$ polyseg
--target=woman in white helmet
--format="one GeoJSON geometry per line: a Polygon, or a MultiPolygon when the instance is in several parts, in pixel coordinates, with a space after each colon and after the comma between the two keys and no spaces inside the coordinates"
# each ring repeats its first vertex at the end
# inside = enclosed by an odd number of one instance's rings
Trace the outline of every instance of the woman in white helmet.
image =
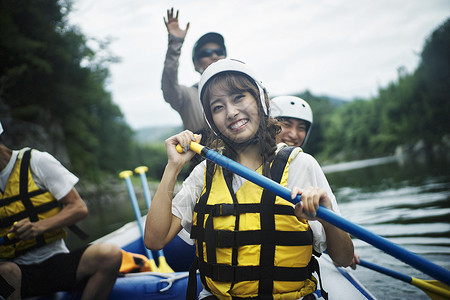
{"type": "MultiPolygon", "coordinates": [[[[270,106],[270,115],[279,121],[281,126],[281,132],[276,137],[277,144],[280,143],[284,143],[290,146],[300,147],[305,145],[310,134],[313,121],[313,114],[310,105],[302,98],[294,96],[278,96],[271,99],[270,106]]],[[[356,265],[359,264],[359,256],[355,253],[354,258],[350,266],[354,269],[356,269],[356,265]]]]}
{"type": "Polygon", "coordinates": [[[278,143],[284,143],[290,146],[300,147],[305,144],[310,133],[313,122],[313,114],[310,106],[306,101],[301,98],[293,96],[279,96],[271,99],[271,116],[279,121],[282,129],[276,138],[278,143]]]}
{"type": "MultiPolygon", "coordinates": [[[[337,228],[316,218],[316,210],[319,204],[339,214],[339,209],[333,194],[319,165],[311,155],[301,152],[301,148],[285,147],[277,152],[275,136],[280,130],[278,122],[269,117],[269,100],[263,85],[245,64],[236,60],[224,59],[210,65],[202,75],[199,85],[199,96],[207,123],[213,132],[210,146],[243,165],[280,183],[290,189],[293,199],[301,193],[302,201],[295,206],[283,199],[209,161],[204,161],[195,167],[175,197],[173,192],[178,174],[194,153],[188,150],[191,141],[199,141],[200,137],[187,130],[165,140],[168,162],[147,216],[144,241],[147,247],[154,250],[162,248],[180,232],[189,232],[197,247],[197,257],[191,269],[192,278],[196,278],[195,271],[198,266],[203,289],[198,299],[220,299],[269,297],[275,299],[299,299],[314,292],[318,282],[311,273],[319,267],[312,255],[313,251],[322,252],[326,249],[331,257],[343,265],[349,265],[353,255],[353,245],[348,234],[337,228]],[[178,153],[176,147],[179,143],[184,149],[184,153],[178,153]]],[[[187,299],[197,299],[197,292],[189,289],[198,285],[190,280],[187,299]]]]}

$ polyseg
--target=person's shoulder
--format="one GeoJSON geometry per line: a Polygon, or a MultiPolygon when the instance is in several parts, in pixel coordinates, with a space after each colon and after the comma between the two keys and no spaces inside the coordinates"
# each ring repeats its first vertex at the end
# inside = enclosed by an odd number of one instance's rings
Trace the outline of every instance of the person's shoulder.
{"type": "Polygon", "coordinates": [[[39,174],[40,171],[48,175],[48,172],[56,172],[56,170],[60,170],[65,172],[67,170],[60,161],[48,152],[42,151],[36,149],[32,149],[30,165],[32,170],[35,174],[39,174]]]}
{"type": "Polygon", "coordinates": [[[203,178],[206,167],[206,160],[203,160],[195,166],[189,175],[186,179],[186,180],[190,178],[196,177],[200,177],[201,176],[203,178]]]}
{"type": "Polygon", "coordinates": [[[315,161],[315,158],[311,155],[307,153],[304,152],[301,147],[297,147],[289,146],[287,144],[280,142],[282,143],[278,143],[277,146],[276,152],[277,154],[284,149],[293,148],[291,152],[290,156],[292,159],[293,160],[298,160],[296,161],[302,160],[311,161],[315,161]]]}
{"type": "Polygon", "coordinates": [[[320,168],[319,164],[315,158],[312,155],[302,151],[299,151],[296,156],[292,158],[291,164],[296,165],[302,165],[303,167],[307,166],[313,168],[319,167],[320,168]]]}
{"type": "Polygon", "coordinates": [[[202,187],[203,185],[205,173],[206,165],[206,159],[195,166],[193,169],[183,182],[183,186],[188,186],[191,188],[198,187],[202,187]]]}
{"type": "Polygon", "coordinates": [[[288,145],[282,142],[281,142],[277,144],[276,154],[280,153],[278,152],[285,148],[289,146],[288,145]]]}
{"type": "Polygon", "coordinates": [[[201,173],[203,174],[206,168],[206,161],[207,163],[206,159],[202,161],[195,166],[191,173],[201,173]]]}
{"type": "Polygon", "coordinates": [[[51,154],[45,151],[41,151],[37,149],[32,149],[31,152],[31,156],[32,160],[37,161],[57,161],[57,159],[51,154]]]}

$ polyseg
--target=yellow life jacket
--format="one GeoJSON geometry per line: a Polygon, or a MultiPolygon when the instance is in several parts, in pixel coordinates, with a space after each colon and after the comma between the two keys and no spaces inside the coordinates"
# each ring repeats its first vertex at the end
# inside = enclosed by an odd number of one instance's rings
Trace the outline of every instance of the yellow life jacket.
{"type": "MultiPolygon", "coordinates": [[[[0,193],[0,236],[5,236],[14,222],[27,218],[34,222],[51,217],[60,212],[61,208],[57,200],[47,191],[41,190],[36,184],[31,175],[30,167],[31,149],[24,148],[20,151],[6,186],[4,193],[0,193]]],[[[58,229],[45,233],[33,239],[27,240],[22,240],[13,238],[4,244],[0,246],[0,258],[15,258],[30,250],[59,239],[65,238],[68,235],[64,229],[58,229]]]]}
{"type": "MultiPolygon", "coordinates": [[[[312,233],[307,220],[298,220],[294,213],[293,204],[281,198],[249,181],[245,182],[235,194],[232,189],[231,177],[229,171],[216,166],[208,161],[205,173],[205,183],[203,192],[194,209],[191,237],[196,240],[197,261],[203,286],[220,299],[247,298],[262,297],[270,299],[297,299],[315,291],[317,280],[311,275],[318,267],[317,262],[312,256],[312,233]]],[[[272,163],[270,173],[273,180],[286,187],[290,160],[298,153],[300,148],[287,147],[281,150],[272,163]]],[[[256,171],[261,173],[261,167],[256,171]]]]}

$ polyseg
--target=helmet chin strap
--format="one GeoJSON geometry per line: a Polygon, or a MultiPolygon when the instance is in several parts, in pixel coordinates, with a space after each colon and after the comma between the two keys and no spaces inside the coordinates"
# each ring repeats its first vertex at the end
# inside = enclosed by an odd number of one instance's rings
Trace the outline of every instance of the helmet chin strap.
{"type": "Polygon", "coordinates": [[[219,135],[220,138],[229,146],[233,149],[235,150],[239,150],[251,145],[257,144],[259,141],[259,135],[261,130],[259,127],[258,130],[253,137],[243,142],[236,142],[230,139],[221,133],[219,135]]]}
{"type": "Polygon", "coordinates": [[[265,96],[264,98],[265,92],[265,91],[261,86],[261,85],[257,83],[258,84],[256,84],[259,90],[260,97],[260,101],[264,112],[268,117],[269,113],[265,102],[265,96]]]}
{"type": "Polygon", "coordinates": [[[223,136],[221,137],[224,141],[227,144],[232,148],[236,150],[239,150],[251,145],[257,144],[259,140],[256,134],[255,136],[246,141],[238,143],[239,142],[235,142],[223,136]]]}

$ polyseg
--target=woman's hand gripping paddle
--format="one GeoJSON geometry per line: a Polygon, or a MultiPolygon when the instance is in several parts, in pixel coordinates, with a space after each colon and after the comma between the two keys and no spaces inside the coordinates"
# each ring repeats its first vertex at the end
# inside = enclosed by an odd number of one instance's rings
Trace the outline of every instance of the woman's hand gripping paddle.
{"type": "Polygon", "coordinates": [[[144,231],[142,223],[142,217],[140,213],[138,204],[134,189],[131,181],[130,176],[134,173],[130,170],[126,170],[119,173],[119,176],[124,179],[128,190],[129,194],[133,207],[136,219],[140,232],[141,236],[141,240],[144,248],[146,250],[146,254],[150,261],[150,267],[151,271],[156,272],[160,272],[160,271],[156,264],[151,251],[146,248],[144,241],[144,231]]]}
{"type": "MultiPolygon", "coordinates": [[[[149,210],[151,202],[150,190],[149,189],[146,174],[147,170],[148,172],[148,167],[144,166],[140,166],[134,169],[135,173],[139,174],[140,176],[142,186],[146,203],[147,205],[147,210],[149,210]]],[[[158,253],[159,257],[158,258],[158,267],[160,272],[167,273],[174,273],[173,269],[169,266],[165,258],[163,250],[159,250],[158,253]]]]}
{"type": "MultiPolygon", "coordinates": [[[[390,241],[367,230],[362,227],[347,220],[320,205],[316,213],[317,217],[347,232],[398,259],[412,266],[430,276],[450,286],[450,272],[447,270],[395,244],[390,241]]],[[[256,172],[214,151],[195,142],[190,142],[190,150],[239,175],[256,184],[289,201],[295,204],[300,201],[300,194],[293,201],[291,198],[291,191],[287,188],[256,172]]],[[[175,147],[179,153],[183,152],[182,146],[178,145],[175,147]]]]}

